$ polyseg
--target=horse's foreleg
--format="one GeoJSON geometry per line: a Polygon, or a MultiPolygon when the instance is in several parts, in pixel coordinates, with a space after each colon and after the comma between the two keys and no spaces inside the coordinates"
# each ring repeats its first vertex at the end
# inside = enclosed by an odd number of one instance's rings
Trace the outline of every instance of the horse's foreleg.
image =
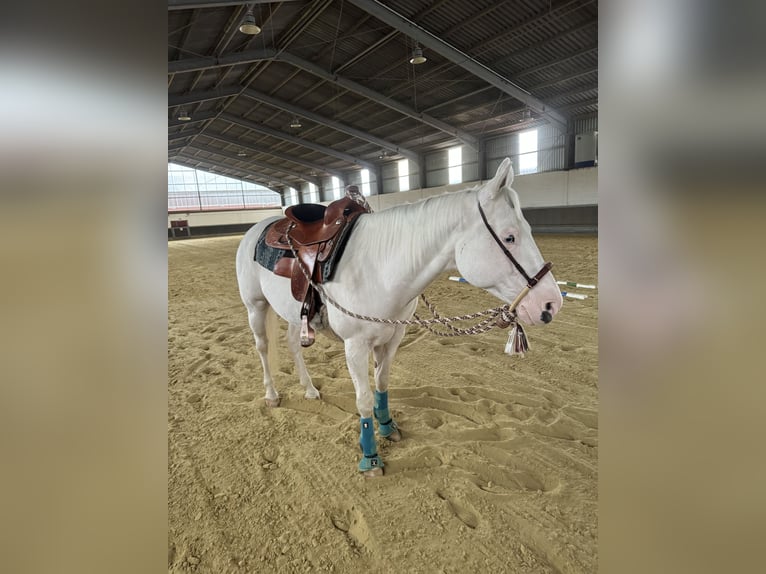
{"type": "MultiPolygon", "coordinates": [[[[266,390],[265,399],[267,406],[272,407],[278,407],[280,400],[279,395],[274,387],[268,357],[268,341],[266,324],[269,307],[268,303],[260,301],[254,304],[252,308],[248,306],[248,313],[249,323],[254,335],[256,348],[261,360],[264,374],[264,386],[266,390]]],[[[278,344],[275,340],[272,344],[278,344]]]]}
{"type": "Polygon", "coordinates": [[[380,436],[392,441],[397,442],[401,440],[401,433],[391,415],[388,406],[388,384],[391,364],[405,332],[405,326],[398,326],[394,336],[387,344],[373,347],[373,354],[375,362],[375,380],[376,390],[374,398],[374,415],[378,423],[378,428],[380,436]]]}
{"type": "Polygon", "coordinates": [[[347,339],[345,343],[345,350],[347,365],[355,387],[357,408],[361,418],[360,445],[362,449],[363,455],[358,467],[361,472],[367,477],[381,476],[383,472],[383,462],[377,452],[377,447],[374,434],[373,417],[373,397],[369,387],[369,349],[366,341],[347,339]]]}
{"type": "Polygon", "coordinates": [[[305,364],[302,354],[302,347],[300,343],[300,325],[289,323],[287,338],[289,350],[293,356],[298,373],[300,382],[305,390],[304,398],[312,399],[316,399],[320,398],[320,393],[314,386],[305,364]]]}

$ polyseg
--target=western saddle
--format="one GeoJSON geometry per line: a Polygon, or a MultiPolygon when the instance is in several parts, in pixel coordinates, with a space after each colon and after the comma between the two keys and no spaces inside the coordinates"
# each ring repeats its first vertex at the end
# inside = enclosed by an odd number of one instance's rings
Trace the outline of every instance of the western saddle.
{"type": "Polygon", "coordinates": [[[285,212],[285,216],[268,227],[265,237],[265,245],[285,252],[274,266],[273,273],[291,279],[291,292],[294,299],[301,303],[301,325],[300,338],[302,346],[307,347],[313,344],[316,336],[310,323],[322,304],[318,292],[308,281],[306,274],[317,284],[322,284],[330,279],[355,222],[359,215],[370,212],[370,208],[356,186],[348,186],[347,196],[325,206],[318,204],[301,204],[288,207],[285,212]],[[288,236],[297,255],[297,260],[293,255],[288,236]]]}

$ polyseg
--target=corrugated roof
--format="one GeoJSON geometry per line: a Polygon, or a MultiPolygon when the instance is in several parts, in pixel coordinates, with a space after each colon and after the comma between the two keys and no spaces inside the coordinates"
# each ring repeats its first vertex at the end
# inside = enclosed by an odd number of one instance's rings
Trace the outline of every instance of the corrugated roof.
{"type": "MultiPolygon", "coordinates": [[[[548,123],[539,113],[522,122],[525,104],[427,47],[422,48],[429,61],[416,67],[406,61],[416,41],[351,3],[316,0],[256,4],[254,14],[263,32],[251,38],[237,30],[245,5],[168,11],[169,124],[175,124],[181,98],[204,98],[184,105],[192,117],[207,117],[206,121],[169,126],[169,159],[201,158],[227,167],[230,175],[267,174],[299,185],[301,173],[310,176],[315,169],[284,158],[301,158],[306,163],[337,171],[358,169],[358,164],[348,161],[347,154],[373,164],[380,163],[380,138],[391,148],[405,148],[404,152],[420,155],[459,142],[456,133],[480,139],[548,123]],[[211,60],[204,69],[173,73],[172,66],[202,58],[241,57],[257,49],[275,49],[276,59],[220,65],[211,60]],[[322,117],[314,119],[302,117],[299,131],[289,127],[295,114],[244,95],[247,87],[322,117]],[[260,151],[236,160],[224,154],[236,155],[236,144],[221,139],[256,146],[260,151]],[[361,138],[322,123],[325,118],[362,132],[361,138]],[[265,134],[253,129],[256,123],[279,133],[265,134]],[[193,148],[196,142],[222,155],[193,148]],[[223,118],[245,119],[243,126],[223,118]],[[258,167],[248,165],[248,159],[260,162],[258,167]]],[[[598,113],[598,16],[596,0],[519,0],[500,2],[489,0],[402,0],[382,2],[415,24],[526,91],[566,118],[598,113]]],[[[386,158],[386,162],[405,155],[395,154],[386,158]]]]}

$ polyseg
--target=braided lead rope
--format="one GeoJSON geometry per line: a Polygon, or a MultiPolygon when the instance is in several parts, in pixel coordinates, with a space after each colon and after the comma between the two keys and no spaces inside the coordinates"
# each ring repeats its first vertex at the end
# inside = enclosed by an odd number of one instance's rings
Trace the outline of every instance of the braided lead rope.
{"type": "MultiPolygon", "coordinates": [[[[425,328],[435,335],[446,337],[481,334],[490,330],[498,325],[498,315],[492,315],[473,326],[469,328],[459,328],[449,324],[443,325],[452,332],[437,331],[428,324],[425,328]]],[[[435,318],[441,318],[434,305],[426,298],[425,294],[421,294],[420,298],[435,318]]],[[[416,319],[420,319],[419,315],[415,314],[416,319]]],[[[502,312],[499,316],[502,320],[502,312]]]]}
{"type": "MultiPolygon", "coordinates": [[[[473,335],[486,332],[495,327],[506,326],[516,322],[516,317],[508,304],[502,306],[461,316],[442,318],[430,303],[426,303],[434,315],[434,319],[424,320],[415,315],[416,320],[403,320],[387,319],[358,314],[344,307],[330,296],[325,290],[323,286],[313,281],[294,248],[290,232],[294,226],[294,224],[288,228],[285,234],[290,249],[301,271],[311,286],[317,290],[329,303],[345,314],[357,319],[371,322],[394,325],[416,325],[422,327],[439,336],[473,335]],[[487,317],[472,327],[464,329],[453,327],[450,323],[460,321],[472,320],[480,317],[487,317]],[[435,330],[429,327],[434,324],[441,324],[452,331],[447,333],[435,330]]],[[[426,301],[425,296],[421,294],[422,298],[426,301]]]]}
{"type": "MultiPolygon", "coordinates": [[[[471,327],[463,329],[447,324],[443,324],[450,331],[440,331],[429,325],[423,325],[423,327],[433,334],[442,337],[452,337],[468,335],[475,335],[484,333],[496,327],[499,327],[498,322],[494,317],[490,317],[471,327]]],[[[416,313],[414,318],[419,319],[419,317],[416,313]]]]}

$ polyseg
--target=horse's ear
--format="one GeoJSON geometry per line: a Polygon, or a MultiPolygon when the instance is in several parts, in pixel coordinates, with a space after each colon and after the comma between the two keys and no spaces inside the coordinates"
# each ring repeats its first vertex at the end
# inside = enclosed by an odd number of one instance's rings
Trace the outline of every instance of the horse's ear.
{"type": "Polygon", "coordinates": [[[514,180],[514,172],[512,164],[509,159],[509,165],[508,170],[505,181],[505,186],[506,186],[510,188],[511,187],[514,180]]]}
{"type": "Polygon", "coordinates": [[[480,193],[480,198],[488,200],[494,199],[500,192],[503,186],[508,185],[508,187],[513,180],[513,172],[510,158],[505,158],[499,166],[494,177],[484,185],[480,193]],[[506,181],[508,177],[510,177],[510,181],[506,181]]]}

